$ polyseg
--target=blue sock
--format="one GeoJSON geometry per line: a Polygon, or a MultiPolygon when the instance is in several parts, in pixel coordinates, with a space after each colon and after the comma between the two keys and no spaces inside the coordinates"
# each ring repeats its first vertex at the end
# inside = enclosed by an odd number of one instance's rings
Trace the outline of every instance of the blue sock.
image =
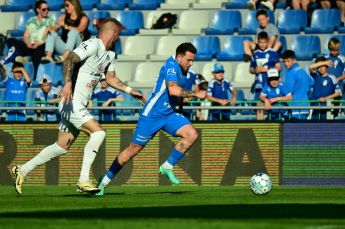
{"type": "Polygon", "coordinates": [[[107,172],[106,175],[109,179],[113,179],[117,173],[121,170],[123,166],[119,164],[117,156],[116,158],[113,162],[111,166],[107,172]]]}
{"type": "Polygon", "coordinates": [[[174,149],[170,155],[169,156],[167,160],[167,162],[173,166],[179,162],[184,156],[185,154],[179,151],[175,148],[174,149]]]}

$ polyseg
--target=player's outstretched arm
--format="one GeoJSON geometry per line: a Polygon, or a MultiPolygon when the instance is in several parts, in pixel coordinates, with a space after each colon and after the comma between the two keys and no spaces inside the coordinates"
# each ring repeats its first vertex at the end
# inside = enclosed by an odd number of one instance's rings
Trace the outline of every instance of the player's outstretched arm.
{"type": "Polygon", "coordinates": [[[195,92],[188,90],[185,89],[179,86],[178,86],[177,82],[173,81],[170,81],[167,83],[167,87],[170,95],[173,96],[187,98],[196,97],[201,99],[205,99],[206,97],[207,92],[204,90],[200,90],[196,92],[195,92]]]}

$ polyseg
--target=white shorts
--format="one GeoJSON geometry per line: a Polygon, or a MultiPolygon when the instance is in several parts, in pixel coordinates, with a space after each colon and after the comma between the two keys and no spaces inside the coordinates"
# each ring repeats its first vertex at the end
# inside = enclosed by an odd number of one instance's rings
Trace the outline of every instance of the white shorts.
{"type": "Polygon", "coordinates": [[[61,115],[61,120],[59,126],[59,130],[65,132],[71,132],[74,136],[78,136],[81,126],[89,120],[94,118],[89,112],[86,107],[82,103],[78,101],[73,100],[67,104],[63,104],[62,100],[59,104],[59,111],[61,115]]]}

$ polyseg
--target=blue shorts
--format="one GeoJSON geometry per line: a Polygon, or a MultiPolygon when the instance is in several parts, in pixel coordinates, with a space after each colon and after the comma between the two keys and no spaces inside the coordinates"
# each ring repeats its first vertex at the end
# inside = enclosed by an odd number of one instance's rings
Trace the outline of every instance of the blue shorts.
{"type": "Polygon", "coordinates": [[[191,123],[187,118],[182,115],[178,113],[173,113],[166,116],[158,117],[147,117],[141,115],[139,119],[134,133],[132,138],[132,142],[139,145],[147,145],[148,141],[152,139],[159,130],[163,130],[168,133],[172,136],[176,136],[176,132],[182,127],[191,123]]]}

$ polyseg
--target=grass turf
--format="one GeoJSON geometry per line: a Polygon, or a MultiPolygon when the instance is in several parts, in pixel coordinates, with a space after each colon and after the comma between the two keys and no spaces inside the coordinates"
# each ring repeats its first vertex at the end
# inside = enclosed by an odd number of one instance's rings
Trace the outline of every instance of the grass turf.
{"type": "Polygon", "coordinates": [[[304,228],[308,229],[317,228],[324,229],[345,228],[345,187],[276,187],[266,196],[257,196],[250,192],[249,187],[219,186],[114,186],[106,189],[106,195],[102,197],[97,197],[75,193],[75,186],[24,186],[23,196],[16,196],[13,186],[1,186],[0,197],[0,228],[137,228],[256,228],[304,228]]]}

